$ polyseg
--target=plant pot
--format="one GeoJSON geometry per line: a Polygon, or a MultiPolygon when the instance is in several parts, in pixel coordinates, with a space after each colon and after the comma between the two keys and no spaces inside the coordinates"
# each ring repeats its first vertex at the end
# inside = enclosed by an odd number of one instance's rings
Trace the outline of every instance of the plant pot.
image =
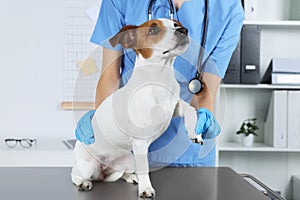
{"type": "Polygon", "coordinates": [[[242,134],[241,137],[241,142],[243,146],[250,147],[253,145],[254,137],[254,136],[255,135],[251,134],[247,136],[244,134],[242,134]]]}

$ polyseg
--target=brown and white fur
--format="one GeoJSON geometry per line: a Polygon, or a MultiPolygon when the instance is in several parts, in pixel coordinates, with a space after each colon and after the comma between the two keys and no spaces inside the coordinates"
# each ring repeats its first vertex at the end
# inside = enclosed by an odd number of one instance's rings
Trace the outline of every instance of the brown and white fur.
{"type": "MultiPolygon", "coordinates": [[[[168,127],[173,116],[182,116],[185,105],[179,98],[179,85],[175,78],[175,73],[173,69],[173,64],[177,55],[185,51],[189,43],[187,29],[183,27],[179,22],[167,19],[158,19],[149,21],[139,26],[126,26],[121,29],[119,33],[110,39],[110,42],[113,47],[120,43],[124,48],[132,48],[137,54],[135,65],[132,75],[128,83],[123,87],[117,90],[111,95],[107,97],[97,109],[91,123],[94,131],[95,143],[90,145],[85,145],[77,141],[75,148],[75,163],[71,173],[73,183],[78,186],[80,190],[91,190],[93,180],[100,180],[106,182],[116,181],[120,178],[132,183],[138,183],[138,190],[139,196],[146,197],[151,197],[155,195],[155,191],[152,186],[149,176],[149,169],[147,155],[149,145],[162,134],[168,127]]],[[[202,139],[200,135],[192,136],[198,139],[201,143],[202,139]]],[[[185,119],[190,122],[196,119],[185,119]]]]}

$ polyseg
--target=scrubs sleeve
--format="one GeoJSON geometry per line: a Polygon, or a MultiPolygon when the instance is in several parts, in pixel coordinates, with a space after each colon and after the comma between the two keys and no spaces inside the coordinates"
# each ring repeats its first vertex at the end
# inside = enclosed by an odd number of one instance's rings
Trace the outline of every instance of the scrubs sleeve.
{"type": "Polygon", "coordinates": [[[97,22],[96,24],[90,40],[93,43],[100,45],[109,49],[118,50],[122,50],[122,49],[121,45],[118,45],[114,48],[111,46],[108,40],[117,33],[118,33],[120,29],[124,26],[124,10],[125,8],[123,0],[103,0],[102,3],[97,22]]]}
{"type": "Polygon", "coordinates": [[[234,13],[231,18],[224,30],[221,37],[213,51],[211,55],[210,60],[206,63],[209,65],[216,65],[213,67],[205,67],[204,71],[207,72],[217,75],[222,78],[224,78],[225,74],[231,58],[233,52],[237,46],[239,40],[244,18],[244,13],[241,7],[235,10],[240,11],[234,13]]]}

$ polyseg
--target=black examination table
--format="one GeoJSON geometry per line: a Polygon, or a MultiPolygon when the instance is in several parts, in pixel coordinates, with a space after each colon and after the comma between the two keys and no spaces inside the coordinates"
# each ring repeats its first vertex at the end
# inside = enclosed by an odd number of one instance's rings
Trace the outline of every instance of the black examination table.
{"type": "MultiPolygon", "coordinates": [[[[137,196],[137,185],[130,184],[120,180],[113,183],[109,183],[95,182],[92,190],[88,192],[84,192],[78,191],[76,187],[72,184],[70,176],[71,168],[56,167],[11,167],[13,168],[2,167],[0,170],[0,199],[15,200],[134,200],[139,199],[137,196]]],[[[166,168],[154,171],[150,173],[152,184],[156,191],[156,200],[213,200],[266,200],[270,199],[250,184],[239,175],[229,168],[166,168]]]]}

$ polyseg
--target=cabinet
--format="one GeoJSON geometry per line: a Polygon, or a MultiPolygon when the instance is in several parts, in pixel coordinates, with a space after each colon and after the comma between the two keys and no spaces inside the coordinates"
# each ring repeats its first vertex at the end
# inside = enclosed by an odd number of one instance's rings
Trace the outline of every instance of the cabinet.
{"type": "Polygon", "coordinates": [[[226,100],[222,103],[223,109],[220,109],[222,113],[216,112],[222,127],[222,133],[217,143],[218,155],[218,166],[228,166],[240,173],[248,173],[257,177],[269,186],[276,191],[281,191],[284,196],[288,199],[292,199],[292,183],[291,179],[293,175],[300,174],[300,149],[276,148],[264,144],[264,124],[271,96],[272,90],[282,90],[300,90],[300,86],[281,86],[259,85],[222,85],[221,90],[223,90],[219,97],[226,100]],[[257,123],[260,129],[252,147],[244,147],[239,143],[240,136],[235,134],[243,120],[250,117],[257,117],[257,123]]]}
{"type": "MultiPolygon", "coordinates": [[[[292,176],[300,173],[300,149],[276,148],[268,146],[264,144],[264,124],[266,117],[271,96],[273,90],[300,90],[300,85],[268,85],[264,84],[252,85],[234,85],[225,84],[221,85],[217,108],[216,115],[222,127],[222,133],[217,143],[218,151],[218,166],[229,166],[240,173],[248,173],[257,177],[269,186],[276,191],[280,191],[288,199],[293,199],[292,194],[292,176]],[[243,120],[250,117],[257,117],[257,123],[260,129],[256,138],[253,147],[244,147],[240,145],[239,136],[235,134],[243,120]]],[[[272,16],[268,16],[262,17],[263,11],[259,11],[255,17],[247,15],[243,25],[257,25],[261,27],[260,75],[263,76],[271,59],[275,57],[286,58],[300,58],[300,14],[295,12],[296,9],[300,10],[300,0],[244,0],[245,12],[250,11],[245,8],[254,2],[255,9],[264,9],[265,12],[271,12],[274,7],[276,13],[272,16]]]]}

